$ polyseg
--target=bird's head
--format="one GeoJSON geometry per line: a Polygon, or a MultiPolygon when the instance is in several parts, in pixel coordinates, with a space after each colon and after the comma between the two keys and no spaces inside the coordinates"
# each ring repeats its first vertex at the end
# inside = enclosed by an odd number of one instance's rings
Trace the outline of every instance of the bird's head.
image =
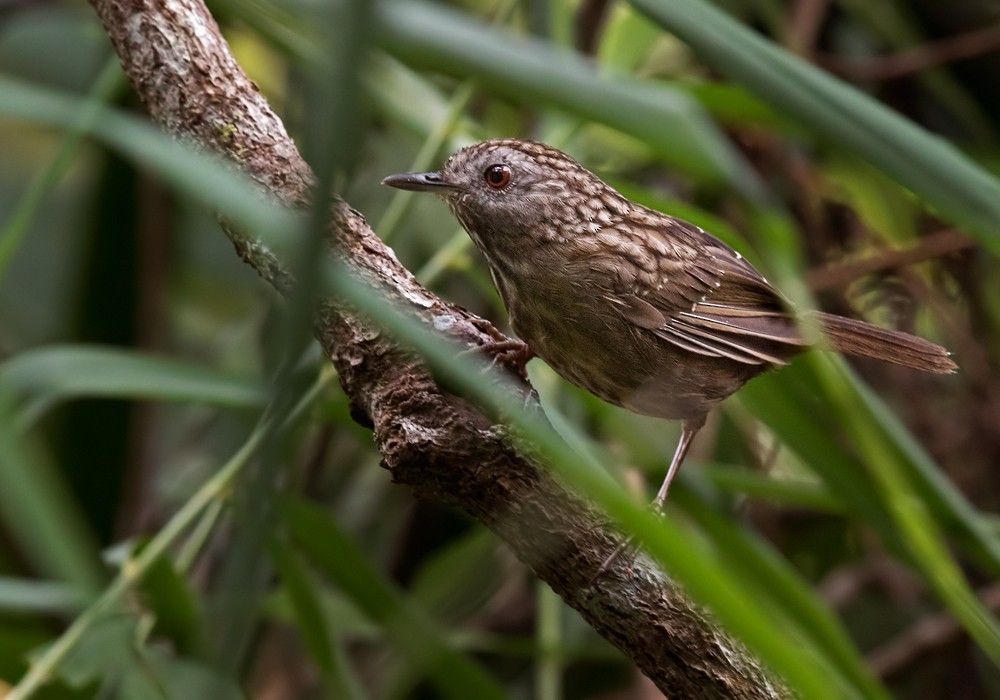
{"type": "Polygon", "coordinates": [[[478,245],[487,249],[499,243],[498,237],[514,242],[526,236],[559,236],[585,232],[581,227],[594,227],[595,218],[608,216],[601,213],[610,206],[620,207],[625,200],[613,189],[565,153],[539,142],[510,139],[496,139],[468,146],[453,154],[438,172],[397,174],[385,178],[381,184],[407,190],[433,192],[443,197],[478,245]]]}

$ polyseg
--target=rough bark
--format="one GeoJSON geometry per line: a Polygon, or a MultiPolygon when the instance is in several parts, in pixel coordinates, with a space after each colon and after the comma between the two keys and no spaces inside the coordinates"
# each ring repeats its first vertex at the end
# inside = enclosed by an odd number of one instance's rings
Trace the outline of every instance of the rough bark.
{"type": "MultiPolygon", "coordinates": [[[[771,681],[752,657],[684,596],[683,592],[644,558],[629,567],[623,557],[592,585],[590,581],[619,539],[602,517],[524,455],[518,454],[496,424],[469,402],[445,392],[421,364],[395,346],[380,330],[333,303],[321,308],[316,319],[317,337],[335,366],[358,421],[371,427],[384,464],[395,481],[410,486],[416,496],[451,503],[484,523],[597,630],[631,658],[668,696],[679,698],[786,698],[787,691],[771,681]]],[[[288,206],[308,206],[315,178],[266,101],[237,64],[202,0],[92,0],[127,74],[153,119],[169,132],[226,156],[288,206]]],[[[359,213],[336,200],[329,230],[340,255],[380,282],[392,297],[438,332],[471,346],[488,340],[472,313],[442,300],[423,288],[373,233],[359,213]]],[[[265,249],[230,231],[238,254],[279,290],[286,290],[294,282],[265,249]]]]}

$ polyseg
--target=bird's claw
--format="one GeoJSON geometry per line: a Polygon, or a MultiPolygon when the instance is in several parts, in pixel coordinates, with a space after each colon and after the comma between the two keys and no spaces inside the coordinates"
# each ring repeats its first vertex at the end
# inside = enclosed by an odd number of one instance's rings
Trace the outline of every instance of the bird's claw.
{"type": "Polygon", "coordinates": [[[527,362],[534,357],[534,353],[528,345],[522,341],[510,338],[505,335],[489,322],[484,319],[473,319],[473,324],[489,336],[492,340],[463,352],[464,355],[479,354],[485,354],[491,356],[492,360],[490,366],[502,365],[514,369],[525,382],[528,378],[526,367],[527,362]]]}

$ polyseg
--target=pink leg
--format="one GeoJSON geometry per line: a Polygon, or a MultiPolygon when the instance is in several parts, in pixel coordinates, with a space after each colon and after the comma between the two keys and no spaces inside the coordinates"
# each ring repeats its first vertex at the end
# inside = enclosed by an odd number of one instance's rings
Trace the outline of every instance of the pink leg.
{"type": "Polygon", "coordinates": [[[662,512],[669,487],[673,479],[685,457],[696,434],[704,424],[705,420],[704,415],[697,418],[685,420],[682,424],[682,430],[679,442],[663,482],[652,504],[654,511],[658,513],[662,512]]]}
{"type": "MultiPolygon", "coordinates": [[[[705,416],[701,415],[694,418],[689,418],[682,423],[682,430],[679,442],[672,459],[665,478],[651,506],[655,513],[661,515],[670,485],[685,457],[695,436],[705,422],[705,416]]],[[[635,535],[630,535],[607,557],[591,580],[591,584],[602,574],[621,556],[624,551],[631,549],[634,556],[635,535]]]]}

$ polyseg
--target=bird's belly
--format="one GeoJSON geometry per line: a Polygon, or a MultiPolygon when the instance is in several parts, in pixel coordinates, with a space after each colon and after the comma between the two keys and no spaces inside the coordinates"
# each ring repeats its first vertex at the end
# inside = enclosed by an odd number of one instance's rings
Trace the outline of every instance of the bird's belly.
{"type": "Polygon", "coordinates": [[[513,329],[535,353],[565,379],[611,403],[642,414],[671,419],[684,419],[702,415],[766,367],[749,366],[694,354],[672,345],[622,319],[614,309],[596,304],[580,304],[574,299],[565,299],[551,294],[506,299],[513,329]]]}

